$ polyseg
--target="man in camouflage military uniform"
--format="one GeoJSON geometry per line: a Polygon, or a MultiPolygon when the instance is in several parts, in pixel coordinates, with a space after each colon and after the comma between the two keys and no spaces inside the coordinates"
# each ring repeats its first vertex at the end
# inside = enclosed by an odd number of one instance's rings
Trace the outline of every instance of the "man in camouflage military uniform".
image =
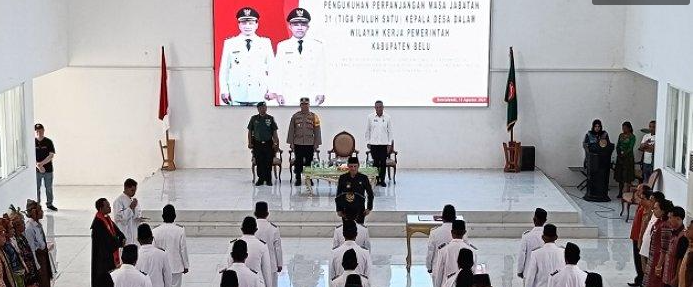
{"type": "Polygon", "coordinates": [[[268,186],[272,186],[271,173],[272,162],[279,142],[277,132],[278,128],[273,116],[266,114],[267,108],[265,102],[261,102],[257,104],[258,114],[251,117],[248,127],[248,146],[252,151],[255,160],[258,178],[255,186],[260,186],[264,183],[268,186]]]}

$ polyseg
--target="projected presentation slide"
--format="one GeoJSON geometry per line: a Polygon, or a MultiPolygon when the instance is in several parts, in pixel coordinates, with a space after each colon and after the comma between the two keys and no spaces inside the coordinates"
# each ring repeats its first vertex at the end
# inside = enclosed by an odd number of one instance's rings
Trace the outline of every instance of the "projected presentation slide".
{"type": "Polygon", "coordinates": [[[301,98],[309,98],[312,106],[372,106],[377,99],[389,106],[488,106],[490,22],[491,0],[465,1],[452,0],[434,1],[375,0],[367,1],[308,0],[213,0],[215,106],[252,106],[263,100],[270,106],[297,106],[301,98]]]}

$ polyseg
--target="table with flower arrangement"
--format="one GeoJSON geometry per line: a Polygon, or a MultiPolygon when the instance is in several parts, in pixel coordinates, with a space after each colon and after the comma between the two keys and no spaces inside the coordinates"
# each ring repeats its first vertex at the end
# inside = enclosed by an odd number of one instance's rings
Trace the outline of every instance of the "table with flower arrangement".
{"type": "MultiPolygon", "coordinates": [[[[304,180],[306,188],[309,192],[309,195],[313,196],[313,188],[311,183],[311,179],[322,180],[330,182],[338,183],[339,177],[343,174],[348,173],[348,168],[343,165],[341,166],[310,167],[305,167],[303,171],[304,180]]],[[[360,167],[359,172],[367,176],[371,185],[374,186],[378,171],[376,167],[370,167],[360,167]]]]}

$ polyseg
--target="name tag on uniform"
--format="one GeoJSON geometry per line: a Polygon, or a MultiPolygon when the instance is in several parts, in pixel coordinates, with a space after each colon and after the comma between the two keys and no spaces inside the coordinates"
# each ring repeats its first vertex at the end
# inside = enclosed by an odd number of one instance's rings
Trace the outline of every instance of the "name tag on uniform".
{"type": "Polygon", "coordinates": [[[236,54],[241,52],[238,50],[232,51],[233,54],[236,54]]]}

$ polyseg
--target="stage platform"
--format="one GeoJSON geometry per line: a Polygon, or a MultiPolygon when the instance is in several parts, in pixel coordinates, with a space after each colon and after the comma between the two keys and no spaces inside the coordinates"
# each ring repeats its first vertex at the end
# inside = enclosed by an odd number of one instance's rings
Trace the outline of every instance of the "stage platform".
{"type": "MultiPolygon", "coordinates": [[[[561,189],[540,171],[506,174],[500,169],[399,169],[396,184],[390,183],[386,188],[375,187],[374,211],[365,220],[372,237],[404,237],[406,214],[438,214],[444,204],[453,204],[468,223],[469,237],[497,237],[516,238],[532,226],[531,221],[535,207],[541,207],[549,211],[549,222],[559,226],[562,237],[577,238],[597,238],[597,227],[590,223],[582,222],[578,207],[565,196],[561,189]]],[[[282,182],[277,181],[272,187],[265,186],[255,187],[252,182],[252,175],[249,169],[180,169],[173,172],[158,172],[141,183],[137,195],[145,216],[151,218],[154,224],[160,219],[161,208],[168,203],[174,204],[178,212],[177,222],[185,227],[189,236],[237,236],[240,232],[239,224],[245,216],[251,216],[255,201],[267,201],[270,207],[270,219],[281,227],[283,237],[331,237],[334,226],[340,223],[336,215],[334,201],[336,185],[323,181],[317,181],[312,195],[303,187],[295,187],[289,181],[288,170],[284,170],[282,182]]]]}

